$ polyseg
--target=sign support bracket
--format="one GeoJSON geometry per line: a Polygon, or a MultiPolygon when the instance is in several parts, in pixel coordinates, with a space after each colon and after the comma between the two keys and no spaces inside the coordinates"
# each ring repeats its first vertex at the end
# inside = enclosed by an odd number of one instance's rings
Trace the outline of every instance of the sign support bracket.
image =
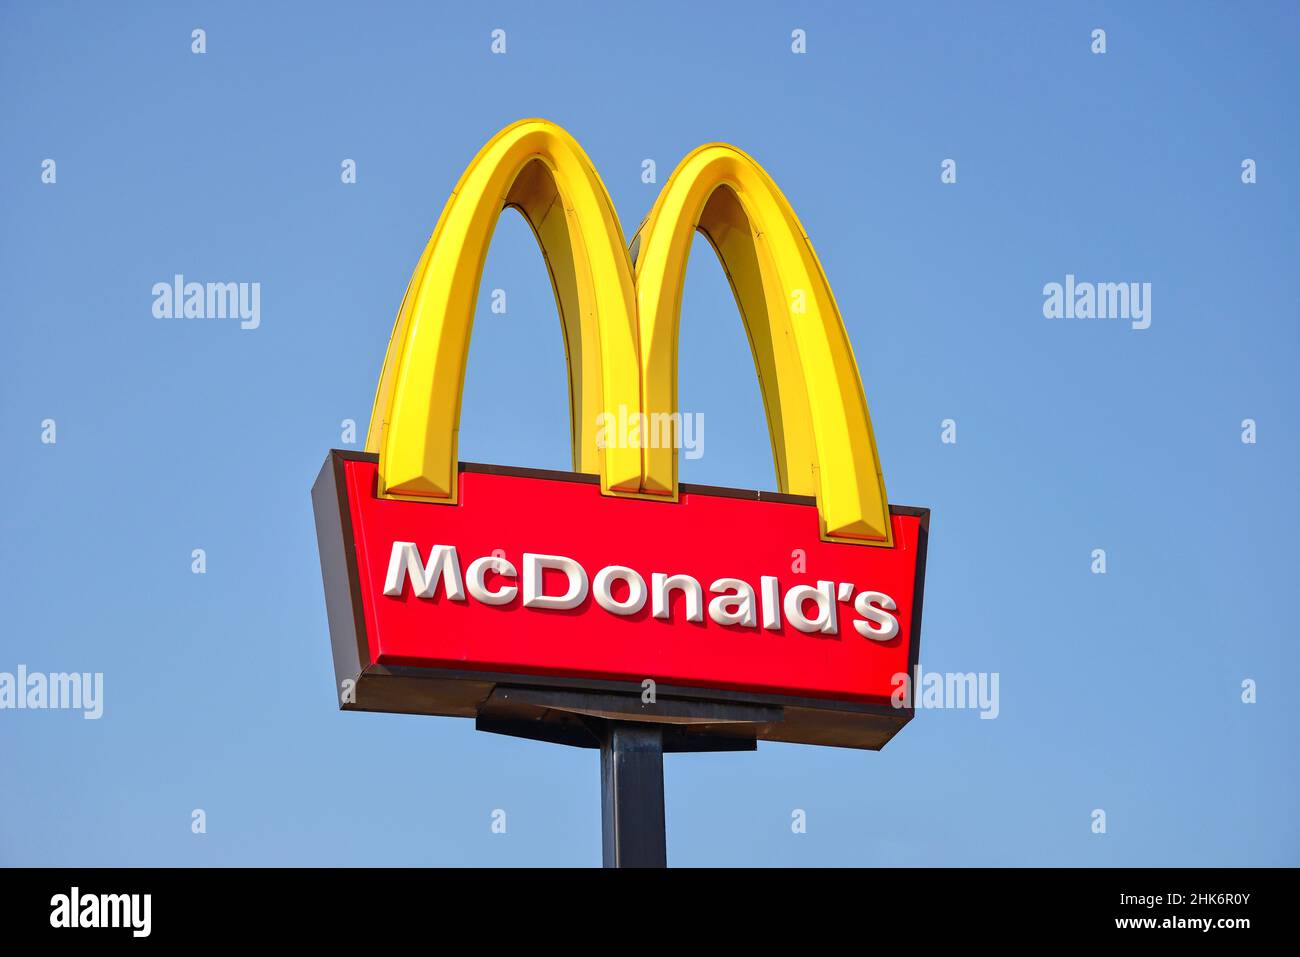
{"type": "Polygon", "coordinates": [[[476,727],[483,731],[600,750],[603,866],[653,868],[667,866],[663,758],[664,752],[735,751],[756,749],[756,728],[784,720],[781,707],[733,704],[677,698],[645,700],[635,693],[595,693],[499,684],[479,706],[476,727]]]}

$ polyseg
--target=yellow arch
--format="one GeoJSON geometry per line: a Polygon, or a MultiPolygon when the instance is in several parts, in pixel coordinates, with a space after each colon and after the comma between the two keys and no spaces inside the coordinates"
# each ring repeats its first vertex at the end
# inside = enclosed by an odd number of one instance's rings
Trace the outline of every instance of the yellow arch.
{"type": "Polygon", "coordinates": [[[621,404],[632,414],[640,410],[635,294],[631,264],[610,198],[592,163],[575,140],[557,125],[535,118],[514,123],[494,136],[471,162],[447,202],[410,281],[391,336],[372,411],[366,448],[379,454],[380,493],[386,496],[448,502],[456,501],[458,427],[474,309],[488,247],[501,210],[514,206],[531,225],[548,264],[562,324],[568,365],[574,469],[601,474],[603,490],[639,491],[642,465],[638,448],[598,448],[598,418],[601,412],[616,414],[621,404]]]}
{"type": "MultiPolygon", "coordinates": [[[[779,490],[817,497],[824,537],[867,544],[891,545],[892,535],[885,486],[861,379],[838,308],[815,251],[787,200],[764,170],[746,154],[732,146],[711,143],[695,150],[679,163],[634,239],[643,410],[648,414],[677,412],[678,335],[683,280],[694,232],[698,230],[711,242],[728,276],[750,341],[766,411],[779,490]]],[[[676,448],[643,449],[642,493],[676,497],[678,482],[676,448]]]]}
{"type": "Polygon", "coordinates": [[[634,271],[610,197],[588,157],[569,134],[553,123],[535,119],[514,123],[493,137],[470,163],[453,192],[410,280],[390,339],[372,411],[366,449],[379,454],[380,495],[446,503],[456,502],[458,425],[474,308],[487,251],[501,209],[514,206],[532,226],[550,271],[563,331],[569,375],[571,430],[574,470],[599,474],[604,493],[675,500],[678,486],[676,448],[601,447],[602,415],[673,413],[677,411],[678,333],[682,287],[693,234],[698,228],[713,245],[729,277],[749,338],[763,395],[780,491],[817,496],[824,537],[862,544],[892,545],[887,496],[858,369],[839,312],[819,262],[790,205],[760,166],[735,147],[712,143],[690,153],[673,173],[633,241],[634,271]]]}

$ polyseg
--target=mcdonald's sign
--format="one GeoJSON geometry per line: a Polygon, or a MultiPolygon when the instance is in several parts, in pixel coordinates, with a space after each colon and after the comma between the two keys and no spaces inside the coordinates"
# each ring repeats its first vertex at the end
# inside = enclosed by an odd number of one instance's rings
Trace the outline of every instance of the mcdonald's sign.
{"type": "Polygon", "coordinates": [[[911,709],[893,706],[898,676],[910,674],[917,662],[929,511],[889,504],[858,369],[833,294],[810,242],[785,197],[756,161],[731,145],[705,144],[681,161],[628,246],[605,187],[579,143],[554,123],[527,119],[503,129],[482,148],[453,190],[405,292],[380,374],[365,452],[331,451],[312,490],[335,665],[343,709],[474,717],[481,728],[575,743],[585,715],[613,715],[666,726],[666,749],[750,748],[760,739],[877,749],[911,718],[911,709]],[[573,472],[460,463],[456,450],[462,391],[477,291],[495,223],[504,207],[517,208],[534,230],[552,279],[567,355],[573,472]],[[751,344],[772,443],[777,492],[746,491],[681,484],[673,443],[611,442],[600,424],[624,409],[645,423],[677,411],[678,324],[686,261],[696,231],[710,240],[729,278],[751,344]]]}

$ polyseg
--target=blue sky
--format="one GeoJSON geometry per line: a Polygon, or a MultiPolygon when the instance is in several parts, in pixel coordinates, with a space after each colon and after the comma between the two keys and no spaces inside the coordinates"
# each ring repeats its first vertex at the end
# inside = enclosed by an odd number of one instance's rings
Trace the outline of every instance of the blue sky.
{"type": "MultiPolygon", "coordinates": [[[[337,712],[308,488],[348,417],[363,433],[388,334],[406,282],[451,187],[480,145],[511,120],[540,115],[564,124],[594,159],[630,236],[678,159],[703,141],[731,141],[762,162],[794,205],[824,264],[857,354],[892,501],[933,508],[921,659],[926,670],[999,673],[1000,713],[924,711],[880,753],[769,744],[752,753],[666,758],[669,862],[681,865],[1271,865],[1300,863],[1295,635],[1297,259],[1296,8],[1289,4],[781,4],[50,4],[7,4],[0,16],[0,279],[6,292],[0,382],[0,538],[0,670],[104,672],[104,717],[91,722],[70,711],[0,711],[0,864],[307,864],[592,865],[600,862],[597,754],[474,732],[471,721],[337,712]],[[154,319],[151,286],[178,273],[195,280],[261,283],[261,326],[154,319]],[[1042,286],[1070,274],[1082,281],[1152,283],[1152,325],[1044,318],[1042,286]],[[506,30],[507,54],[489,53],[492,29],[506,30]],[[207,551],[207,574],[191,574],[192,549],[207,551]],[[657,161],[658,185],[640,181],[644,158],[657,161]],[[1106,549],[1107,574],[1090,573],[1093,549],[1106,549]],[[957,421],[957,444],[940,442],[940,422],[957,421]],[[341,161],[357,161],[357,183],[340,183],[341,161]],[[940,183],[942,160],[957,161],[957,183],[940,183]],[[192,29],[206,29],[207,53],[191,53],[192,29]],[[794,808],[807,811],[807,834],[791,833],[794,808]],[[807,53],[790,52],[794,28],[807,31],[807,53]],[[1256,160],[1258,182],[1241,183],[1243,159],[1256,160]],[[505,836],[489,829],[496,808],[508,812],[505,836]],[[1092,810],[1106,810],[1107,834],[1092,833],[1092,810]],[[191,833],[192,810],[206,811],[207,833],[191,833]],[[1257,421],[1257,443],[1241,442],[1244,418],[1257,421]],[[1106,53],[1090,52],[1093,29],[1106,30],[1106,53]],[[1257,703],[1241,702],[1243,680],[1257,681],[1257,703]],[[56,420],[57,443],[41,443],[44,419],[56,420]],[[57,182],[40,181],[45,158],[57,161],[57,182]]],[[[503,216],[483,285],[508,291],[506,316],[480,301],[465,396],[460,455],[469,461],[568,468],[563,350],[545,268],[524,222],[503,216]]],[[[695,243],[683,306],[681,407],[706,415],[705,456],[681,462],[685,481],[769,489],[774,480],[756,380],[726,280],[706,243],[695,243]]]]}

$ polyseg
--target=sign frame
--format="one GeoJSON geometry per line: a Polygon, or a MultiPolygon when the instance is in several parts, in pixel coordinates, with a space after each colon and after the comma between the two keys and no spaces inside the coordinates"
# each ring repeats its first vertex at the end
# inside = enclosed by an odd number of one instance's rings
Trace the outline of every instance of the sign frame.
{"type": "MultiPolygon", "coordinates": [[[[913,708],[789,695],[657,684],[655,704],[641,704],[642,686],[634,682],[593,678],[385,665],[371,662],[353,525],[343,470],[347,461],[377,463],[378,454],[334,449],[325,460],[312,492],[340,709],[475,718],[479,729],[584,747],[599,747],[599,741],[588,732],[587,720],[592,717],[664,724],[664,751],[750,750],[761,740],[878,750],[913,718],[913,708]],[[341,693],[350,680],[352,695],[341,693]]],[[[890,504],[891,513],[919,517],[914,606],[910,622],[908,675],[914,674],[919,654],[930,509],[890,504]]],[[[473,472],[599,485],[600,477],[594,474],[459,462],[458,473],[473,472]]],[[[815,497],[682,483],[681,491],[692,494],[816,506],[815,497]]]]}

